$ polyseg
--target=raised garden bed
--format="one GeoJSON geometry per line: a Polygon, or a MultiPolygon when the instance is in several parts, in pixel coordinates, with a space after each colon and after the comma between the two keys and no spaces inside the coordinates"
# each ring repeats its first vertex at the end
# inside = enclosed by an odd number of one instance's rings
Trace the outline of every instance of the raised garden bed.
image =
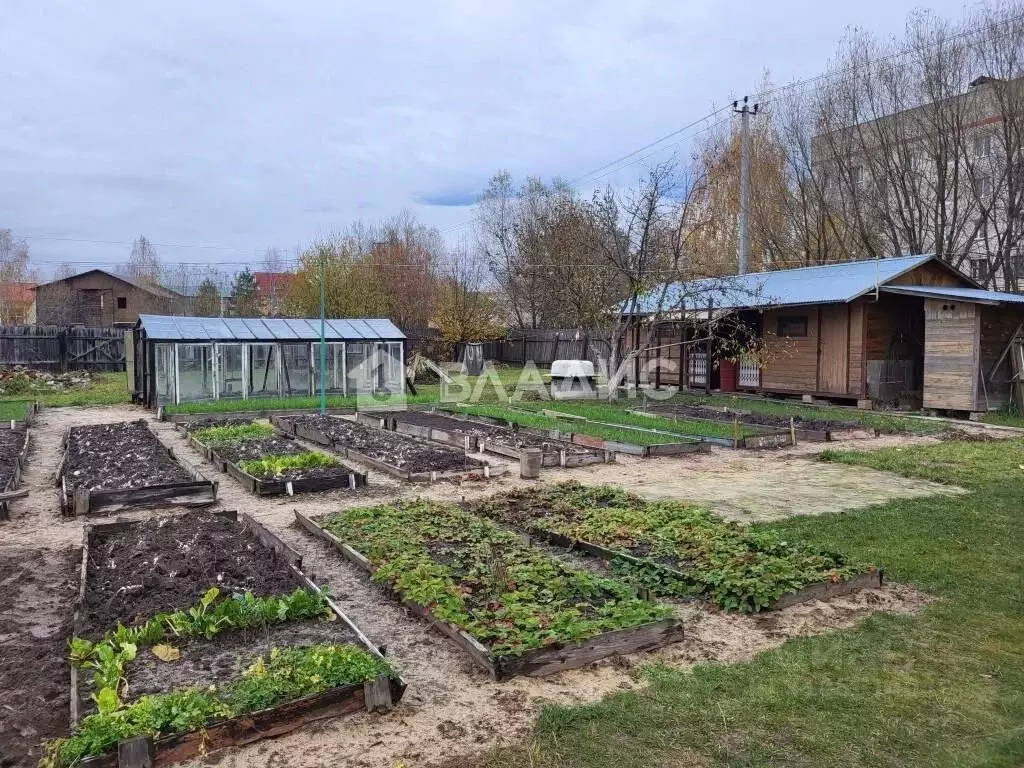
{"type": "Polygon", "coordinates": [[[401,698],[406,685],[363,634],[300,570],[301,558],[251,517],[228,513],[202,513],[86,527],[81,566],[82,584],[74,621],[76,635],[71,644],[73,735],[48,745],[53,766],[117,766],[126,752],[149,754],[150,764],[166,764],[288,732],[312,721],[362,710],[387,710],[401,698]]]}
{"type": "Polygon", "coordinates": [[[68,515],[107,513],[133,508],[160,506],[200,506],[212,504],[216,500],[217,483],[209,481],[195,469],[176,458],[172,450],[164,446],[143,420],[132,422],[75,427],[70,428],[64,439],[65,452],[58,470],[58,482],[61,488],[62,511],[68,515]]]}
{"type": "MultiPolygon", "coordinates": [[[[252,421],[258,419],[268,419],[272,416],[310,414],[320,413],[319,407],[271,408],[254,408],[244,411],[241,406],[235,409],[235,404],[247,401],[214,401],[218,403],[232,403],[222,411],[206,410],[198,407],[194,410],[185,406],[163,407],[158,410],[158,418],[163,421],[179,424],[189,424],[199,419],[210,422],[252,421]],[[183,410],[173,410],[179,407],[183,410]]],[[[356,412],[354,405],[344,407],[328,407],[327,413],[333,415],[350,415],[356,412]]]]}
{"type": "MultiPolygon", "coordinates": [[[[24,469],[29,443],[30,430],[26,427],[17,425],[10,427],[6,426],[0,427],[0,520],[8,520],[9,512],[9,500],[14,497],[16,489],[20,486],[21,476],[24,469]]],[[[22,495],[28,492],[22,490],[22,495]]]]}
{"type": "Polygon", "coordinates": [[[389,593],[454,641],[497,681],[516,675],[540,676],[584,666],[612,655],[653,649],[682,639],[683,629],[669,607],[635,597],[632,587],[616,579],[605,578],[574,567],[528,546],[519,536],[453,505],[416,499],[370,508],[346,510],[317,522],[295,511],[300,526],[332,544],[344,557],[385,586],[389,593]]]}
{"type": "Polygon", "coordinates": [[[574,431],[565,431],[566,422],[536,412],[519,410],[500,405],[454,405],[442,407],[456,416],[470,417],[474,420],[525,431],[544,438],[573,443],[598,450],[647,457],[709,452],[711,447],[707,443],[677,435],[655,433],[651,431],[633,430],[614,425],[608,426],[581,420],[572,426],[574,431]]]}
{"type": "Polygon", "coordinates": [[[768,532],[753,532],[738,524],[724,520],[699,507],[677,502],[651,502],[612,486],[586,486],[571,482],[552,486],[517,489],[470,505],[471,512],[555,545],[571,547],[609,561],[626,577],[660,595],[706,599],[723,609],[750,612],[777,609],[812,599],[823,599],[882,584],[882,573],[872,566],[849,561],[841,554],[782,540],[768,532]]]}
{"type": "Polygon", "coordinates": [[[567,441],[561,441],[538,435],[526,430],[508,428],[484,422],[431,412],[407,411],[360,412],[357,418],[360,422],[461,448],[467,451],[490,452],[519,460],[523,448],[540,448],[543,452],[542,467],[575,467],[615,461],[614,453],[590,448],[567,441]]]}
{"type": "Polygon", "coordinates": [[[504,465],[493,466],[488,463],[466,455],[464,451],[352,421],[318,414],[270,418],[271,422],[285,432],[315,443],[326,446],[340,454],[406,480],[416,482],[431,482],[448,478],[487,478],[498,475],[506,469],[504,465]]]}
{"type": "Polygon", "coordinates": [[[8,423],[12,426],[19,424],[29,427],[38,411],[38,402],[34,400],[0,400],[0,423],[8,423]]]}
{"type": "Polygon", "coordinates": [[[179,425],[188,436],[189,442],[216,466],[236,479],[251,492],[260,496],[302,493],[338,489],[352,489],[366,485],[366,475],[343,464],[334,457],[319,451],[310,451],[297,444],[293,436],[282,433],[272,426],[243,419],[212,421],[206,420],[179,425]]]}
{"type": "Polygon", "coordinates": [[[814,419],[798,415],[787,417],[722,407],[677,404],[651,405],[643,410],[635,410],[630,412],[641,415],[651,414],[670,419],[700,419],[727,423],[737,421],[744,426],[784,432],[792,429],[796,439],[811,442],[830,441],[841,434],[859,431],[870,431],[877,434],[878,430],[869,428],[859,422],[814,419]]]}

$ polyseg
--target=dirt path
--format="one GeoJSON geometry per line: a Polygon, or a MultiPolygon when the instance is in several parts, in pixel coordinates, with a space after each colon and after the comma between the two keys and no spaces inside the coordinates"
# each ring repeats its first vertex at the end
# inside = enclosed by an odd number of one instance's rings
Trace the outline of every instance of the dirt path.
{"type": "MultiPolygon", "coordinates": [[[[293,525],[295,509],[312,516],[351,506],[416,495],[445,500],[474,498],[523,483],[516,472],[491,481],[411,486],[367,467],[369,487],[293,497],[257,498],[204,461],[172,424],[150,421],[161,441],[220,485],[218,508],[248,511],[304,555],[304,569],[329,586],[341,606],[377,644],[384,645],[410,686],[398,709],[385,716],[363,714],[316,724],[290,735],[214,756],[213,761],[229,767],[346,765],[384,768],[403,760],[411,767],[484,751],[499,743],[527,739],[540,706],[548,702],[568,704],[594,701],[612,691],[640,686],[635,667],[657,658],[677,667],[700,661],[740,661],[792,638],[851,626],[874,610],[915,611],[925,598],[907,587],[892,586],[825,603],[813,602],[759,617],[727,616],[688,606],[680,607],[688,633],[687,640],[653,654],[636,656],[542,679],[520,679],[494,684],[448,641],[386,599],[357,570],[293,525]]],[[[620,463],[544,472],[544,483],[571,478],[590,483],[613,483],[646,495],[704,501],[722,513],[742,519],[768,519],[798,512],[820,512],[913,495],[952,491],[945,487],[907,481],[895,476],[815,462],[812,454],[826,445],[801,446],[786,453],[715,451],[709,455],[639,461],[625,456],[620,463]]],[[[81,543],[83,520],[62,519],[52,475],[60,458],[60,440],[67,426],[152,417],[135,407],[44,410],[33,429],[33,443],[25,479],[31,495],[12,504],[12,520],[0,525],[1,557],[15,562],[13,552],[43,552],[50,594],[43,619],[30,619],[32,596],[16,597],[12,606],[0,606],[0,614],[25,638],[42,620],[51,636],[72,611],[72,590],[58,587],[68,578],[59,559],[81,543]]],[[[914,443],[924,439],[890,437],[855,441],[858,448],[914,443]]],[[[48,649],[51,667],[67,675],[57,648],[48,649]]],[[[162,511],[138,511],[122,517],[146,518],[162,511]]],[[[55,718],[64,717],[65,703],[54,703],[55,718]]]]}

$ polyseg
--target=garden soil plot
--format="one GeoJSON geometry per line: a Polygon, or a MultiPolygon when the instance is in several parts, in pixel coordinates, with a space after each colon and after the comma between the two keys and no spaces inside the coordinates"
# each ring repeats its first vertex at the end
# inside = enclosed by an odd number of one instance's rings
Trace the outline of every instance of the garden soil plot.
{"type": "Polygon", "coordinates": [[[90,635],[96,643],[76,639],[71,649],[82,661],[72,667],[72,721],[79,723],[71,738],[58,744],[58,767],[71,766],[87,754],[105,756],[89,765],[117,766],[116,744],[134,734],[154,734],[158,761],[163,764],[289,731],[311,722],[361,710],[386,711],[401,699],[406,685],[354,624],[297,569],[302,557],[249,517],[236,521],[234,513],[196,513],[157,520],[120,522],[86,527],[85,583],[76,617],[77,638],[90,635]],[[165,580],[152,578],[162,562],[169,571],[165,580]],[[133,605],[116,599],[126,591],[133,595],[133,605]],[[113,721],[104,706],[119,714],[113,721]]]}
{"type": "Polygon", "coordinates": [[[360,415],[383,420],[390,429],[472,450],[487,451],[518,459],[523,448],[539,448],[544,452],[542,466],[574,467],[614,460],[614,453],[590,448],[565,441],[554,440],[525,430],[511,429],[480,421],[423,411],[396,411],[392,412],[364,412],[360,415]]]}
{"type": "Polygon", "coordinates": [[[63,735],[69,726],[69,671],[66,659],[67,641],[70,636],[74,597],[77,592],[80,556],[78,547],[60,549],[13,547],[0,547],[0,766],[6,768],[35,766],[42,755],[39,745],[42,740],[63,735]]]}
{"type": "MultiPolygon", "coordinates": [[[[726,409],[709,406],[671,404],[651,406],[637,413],[646,413],[671,418],[697,418],[731,423],[738,418],[742,425],[778,430],[790,430],[790,418],[775,415],[735,409],[726,409]]],[[[797,438],[805,440],[832,440],[833,436],[848,435],[855,433],[877,434],[877,430],[867,428],[863,423],[851,420],[847,421],[814,419],[795,414],[792,418],[792,425],[797,432],[797,438]]]]}
{"type": "MultiPolygon", "coordinates": [[[[24,469],[29,445],[29,431],[27,427],[21,426],[8,426],[0,425],[0,492],[6,492],[15,490],[20,486],[22,473],[24,469]]],[[[0,521],[8,520],[9,515],[9,500],[0,500],[0,521]]]]}
{"type": "Polygon", "coordinates": [[[194,605],[208,588],[215,585],[228,592],[280,595],[294,590],[295,581],[285,568],[274,567],[275,558],[253,533],[225,515],[197,514],[164,517],[137,522],[120,530],[91,533],[85,599],[79,610],[79,634],[93,640],[118,622],[128,625],[165,611],[184,609],[194,605]]]}
{"type": "Polygon", "coordinates": [[[228,473],[254,494],[265,496],[353,488],[366,485],[366,476],[321,451],[311,451],[298,444],[292,435],[284,434],[271,425],[245,420],[230,420],[215,422],[205,421],[180,424],[181,429],[188,434],[190,443],[220,470],[228,473]]]}
{"type": "Polygon", "coordinates": [[[71,427],[66,438],[66,452],[60,471],[64,511],[68,514],[84,514],[142,506],[199,506],[214,503],[216,496],[216,485],[205,479],[195,470],[184,466],[161,443],[143,420],[132,422],[71,427]]]}
{"type": "Polygon", "coordinates": [[[303,415],[286,417],[272,417],[271,422],[286,432],[327,447],[353,459],[411,481],[430,481],[451,477],[490,477],[498,469],[481,460],[466,455],[464,451],[332,416],[316,415],[303,415]]]}
{"type": "Polygon", "coordinates": [[[481,668],[497,681],[516,675],[542,676],[580,667],[610,656],[657,648],[682,639],[683,629],[668,607],[636,597],[631,586],[617,579],[603,578],[553,558],[525,544],[519,536],[454,506],[418,500],[374,507],[345,510],[318,523],[296,512],[296,520],[310,533],[331,543],[342,556],[387,585],[393,596],[454,641],[481,668]]]}

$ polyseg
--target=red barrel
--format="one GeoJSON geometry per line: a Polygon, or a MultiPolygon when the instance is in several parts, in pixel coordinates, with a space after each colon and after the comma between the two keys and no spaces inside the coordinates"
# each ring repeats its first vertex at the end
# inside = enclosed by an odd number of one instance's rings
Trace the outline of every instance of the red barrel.
{"type": "Polygon", "coordinates": [[[720,374],[720,390],[724,392],[736,392],[738,383],[738,365],[735,361],[729,360],[721,360],[719,364],[720,374]]]}

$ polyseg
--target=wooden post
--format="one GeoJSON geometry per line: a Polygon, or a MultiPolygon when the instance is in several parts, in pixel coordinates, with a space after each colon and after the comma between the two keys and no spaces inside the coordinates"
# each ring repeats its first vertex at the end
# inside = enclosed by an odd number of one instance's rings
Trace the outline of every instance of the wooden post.
{"type": "Polygon", "coordinates": [[[708,305],[707,328],[706,353],[705,388],[705,394],[709,396],[711,389],[710,383],[712,364],[712,340],[711,327],[713,308],[714,304],[712,299],[709,299],[708,305]]]}
{"type": "Polygon", "coordinates": [[[383,712],[390,711],[393,706],[390,688],[390,678],[386,675],[381,675],[373,680],[364,682],[364,699],[367,712],[383,712]]]}
{"type": "Polygon", "coordinates": [[[790,429],[791,443],[796,446],[796,439],[795,422],[793,417],[791,415],[790,420],[790,429]]]}
{"type": "Polygon", "coordinates": [[[740,432],[738,416],[734,416],[733,428],[734,442],[733,447],[738,449],[740,438],[740,432]]]}
{"type": "Polygon", "coordinates": [[[154,765],[155,751],[152,736],[147,735],[126,739],[118,743],[117,754],[118,752],[117,764],[119,768],[150,768],[154,765]]]}

